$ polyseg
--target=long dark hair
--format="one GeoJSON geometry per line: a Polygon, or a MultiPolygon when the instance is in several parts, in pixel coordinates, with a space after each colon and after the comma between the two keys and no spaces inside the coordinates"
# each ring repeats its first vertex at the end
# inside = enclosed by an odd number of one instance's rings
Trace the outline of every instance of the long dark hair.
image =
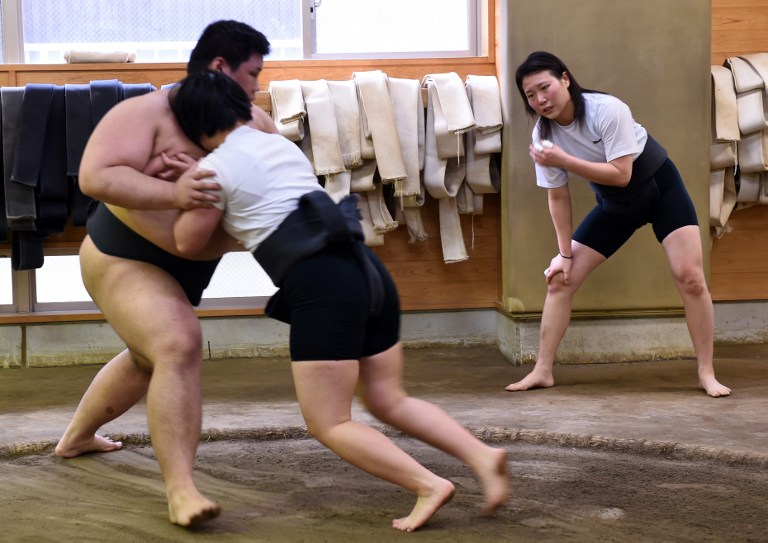
{"type": "MultiPolygon", "coordinates": [[[[530,105],[523,89],[523,79],[527,76],[532,74],[546,71],[558,79],[562,79],[564,72],[568,74],[570,81],[568,90],[574,105],[574,120],[582,121],[585,113],[585,101],[583,97],[583,93],[597,93],[598,91],[582,88],[564,62],[551,53],[543,51],[537,51],[529,54],[525,61],[516,68],[515,77],[517,87],[522,98],[528,114],[532,117],[536,116],[536,112],[530,105]]],[[[548,139],[551,133],[551,120],[542,117],[539,121],[539,134],[542,139],[548,139]]]]}

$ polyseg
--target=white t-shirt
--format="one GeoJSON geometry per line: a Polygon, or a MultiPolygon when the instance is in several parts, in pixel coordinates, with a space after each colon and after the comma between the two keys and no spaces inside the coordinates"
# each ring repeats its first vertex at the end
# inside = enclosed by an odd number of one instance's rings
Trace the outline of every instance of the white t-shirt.
{"type": "Polygon", "coordinates": [[[247,251],[252,251],[277,228],[287,215],[297,208],[299,198],[309,192],[323,189],[314,173],[312,165],[300,149],[293,142],[278,134],[268,134],[244,125],[231,132],[220,146],[200,161],[199,168],[213,170],[216,175],[212,180],[220,184],[223,189],[215,192],[221,200],[213,205],[224,211],[222,222],[224,229],[231,235],[243,243],[247,251]]]}
{"type": "MultiPolygon", "coordinates": [[[[592,162],[609,162],[617,158],[631,154],[635,160],[644,149],[647,138],[647,130],[634,120],[629,107],[614,96],[597,93],[584,93],[585,107],[585,114],[582,122],[575,121],[565,127],[551,120],[551,133],[548,139],[571,155],[592,162]]],[[[566,185],[568,181],[568,172],[564,169],[535,164],[537,185],[546,188],[556,188],[566,185]]],[[[533,130],[533,142],[539,142],[539,119],[533,130]]]]}

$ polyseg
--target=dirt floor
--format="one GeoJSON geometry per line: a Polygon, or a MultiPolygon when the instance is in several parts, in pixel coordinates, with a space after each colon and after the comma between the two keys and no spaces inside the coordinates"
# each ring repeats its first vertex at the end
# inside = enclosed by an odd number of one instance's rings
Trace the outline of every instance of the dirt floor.
{"type": "Polygon", "coordinates": [[[765,528],[768,515],[768,472],[748,466],[730,466],[712,461],[682,461],[627,453],[512,443],[504,445],[509,451],[513,493],[510,502],[493,519],[481,518],[477,510],[483,496],[470,471],[459,462],[413,440],[396,438],[401,445],[424,464],[457,484],[457,495],[423,529],[408,535],[391,529],[391,519],[407,514],[414,500],[409,493],[355,469],[310,439],[213,441],[201,444],[198,457],[198,485],[207,495],[223,504],[224,513],[201,530],[193,533],[168,523],[161,479],[150,446],[130,446],[120,452],[87,456],[65,461],[48,454],[9,458],[0,463],[0,477],[4,498],[0,513],[0,539],[5,542],[171,542],[202,541],[231,542],[388,542],[392,541],[453,542],[505,541],[514,542],[731,542],[766,541],[765,528]]]}
{"type": "MultiPolygon", "coordinates": [[[[196,469],[198,487],[222,505],[224,514],[196,533],[169,524],[162,480],[147,437],[146,404],[141,402],[101,431],[125,442],[124,451],[63,460],[51,452],[98,367],[27,368],[0,371],[0,543],[91,542],[139,543],[208,541],[213,542],[357,543],[402,542],[662,542],[767,542],[768,535],[768,345],[719,347],[716,353],[718,377],[735,391],[727,398],[711,399],[696,388],[695,360],[557,366],[557,387],[510,395],[502,387],[524,376],[531,368],[511,366],[494,346],[408,350],[404,383],[411,394],[439,405],[481,438],[508,449],[512,498],[494,519],[478,516],[482,493],[467,467],[440,452],[385,430],[423,463],[456,484],[457,495],[420,530],[409,535],[391,529],[391,519],[406,515],[414,504],[411,494],[351,467],[307,437],[291,382],[290,365],[281,359],[232,359],[206,362],[203,371],[204,419],[196,469]]],[[[378,425],[358,404],[354,405],[353,418],[378,425]]]]}

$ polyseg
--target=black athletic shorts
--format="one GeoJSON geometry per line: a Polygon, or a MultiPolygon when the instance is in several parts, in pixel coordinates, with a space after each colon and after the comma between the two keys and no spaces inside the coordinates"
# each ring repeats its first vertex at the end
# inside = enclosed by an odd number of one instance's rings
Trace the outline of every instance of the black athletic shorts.
{"type": "Polygon", "coordinates": [[[631,219],[615,211],[615,207],[608,208],[598,197],[598,204],[585,218],[573,234],[574,240],[595,250],[607,258],[616,252],[639,228],[648,223],[652,225],[657,240],[661,242],[672,232],[682,227],[690,225],[698,225],[696,211],[677,169],[671,160],[667,159],[648,182],[654,182],[659,191],[645,201],[631,204],[644,206],[639,216],[635,206],[631,219]]]}
{"type": "Polygon", "coordinates": [[[191,304],[196,306],[200,303],[203,292],[208,285],[221,258],[210,260],[188,260],[169,253],[141,236],[120,221],[103,203],[99,202],[90,213],[86,225],[88,234],[98,249],[104,254],[143,262],[154,265],[164,270],[176,280],[182,288],[191,304]]]}
{"type": "Polygon", "coordinates": [[[337,248],[329,247],[295,264],[284,277],[280,291],[284,303],[290,310],[290,354],[293,361],[351,360],[380,353],[395,345],[399,341],[400,327],[400,306],[396,288],[385,267],[369,248],[365,248],[382,279],[384,290],[384,301],[382,310],[375,316],[370,316],[369,289],[367,279],[354,253],[348,248],[337,248]]]}

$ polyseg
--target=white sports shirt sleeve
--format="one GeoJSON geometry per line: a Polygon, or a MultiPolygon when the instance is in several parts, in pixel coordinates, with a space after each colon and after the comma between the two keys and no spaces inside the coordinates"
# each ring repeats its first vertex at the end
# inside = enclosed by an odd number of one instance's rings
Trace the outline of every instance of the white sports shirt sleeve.
{"type": "MultiPolygon", "coordinates": [[[[643,150],[647,137],[647,131],[641,125],[634,121],[629,107],[618,99],[610,95],[597,93],[585,93],[585,116],[583,122],[574,122],[566,126],[559,125],[555,121],[551,123],[552,133],[549,139],[569,154],[587,161],[606,163],[626,155],[632,155],[634,160],[643,150]]],[[[537,185],[546,188],[562,187],[568,183],[568,173],[565,169],[535,165],[537,185]]],[[[539,141],[539,121],[535,125],[532,136],[534,142],[539,141]]]]}

